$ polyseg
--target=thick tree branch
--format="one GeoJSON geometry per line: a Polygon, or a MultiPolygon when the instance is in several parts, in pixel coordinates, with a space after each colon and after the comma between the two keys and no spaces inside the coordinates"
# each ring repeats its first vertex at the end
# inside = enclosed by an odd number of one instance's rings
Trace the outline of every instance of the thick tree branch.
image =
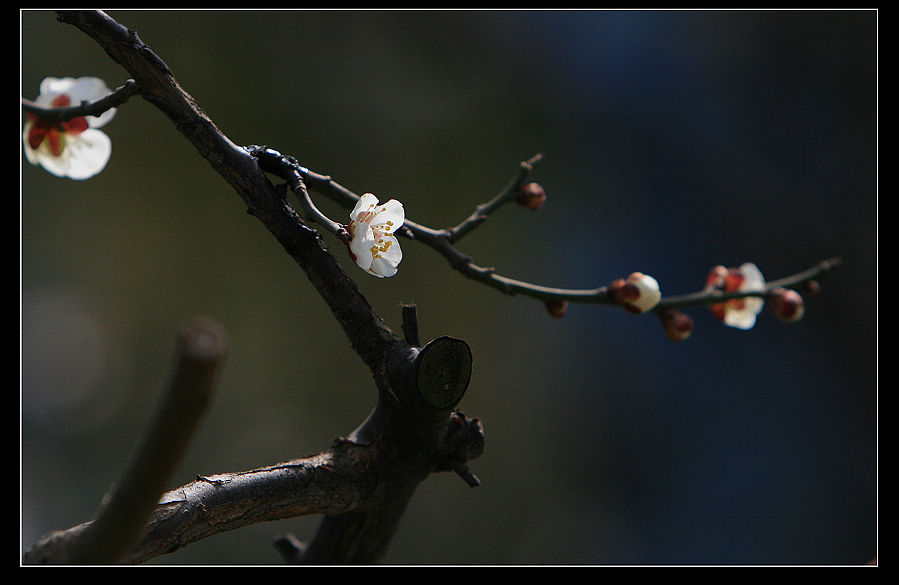
{"type": "MultiPolygon", "coordinates": [[[[251,214],[260,220],[307,275],[347,335],[352,346],[372,372],[379,400],[371,416],[357,431],[311,463],[306,459],[249,472],[204,478],[168,493],[156,508],[146,536],[126,560],[134,563],[176,548],[217,531],[233,529],[254,522],[311,513],[325,513],[322,527],[302,558],[306,562],[373,563],[381,557],[417,484],[433,472],[459,469],[459,463],[481,454],[484,436],[479,421],[452,412],[467,387],[471,369],[471,353],[464,341],[441,337],[422,348],[414,347],[392,333],[327,249],[318,233],[307,225],[266,177],[257,159],[224,136],[174,78],[170,68],[130,31],[99,11],[63,11],[58,17],[89,35],[129,72],[144,99],[156,106],[242,198],[251,214]],[[323,494],[349,494],[330,503],[323,494]]],[[[92,527],[89,522],[64,532],[77,536],[92,527]]],[[[301,181],[291,187],[305,200],[301,181]]]]}
{"type": "Polygon", "coordinates": [[[358,507],[373,491],[376,476],[370,473],[371,451],[346,444],[316,455],[244,472],[199,476],[196,481],[166,493],[159,502],[156,511],[148,524],[146,535],[125,561],[129,563],[141,563],[160,555],[168,553],[213,535],[258,523],[316,514],[343,514],[358,507]]]}
{"type": "MultiPolygon", "coordinates": [[[[243,200],[249,213],[259,219],[304,272],[329,307],[356,352],[371,371],[378,394],[377,404],[369,418],[353,433],[322,454],[250,471],[205,477],[168,493],[152,509],[149,522],[133,522],[148,529],[140,543],[124,556],[127,562],[140,562],[218,532],[257,522],[313,513],[325,514],[320,530],[307,546],[285,536],[278,547],[290,562],[325,563],[372,563],[381,558],[417,485],[432,472],[452,470],[473,487],[480,483],[465,464],[483,450],[483,430],[479,421],[454,410],[469,385],[472,355],[465,341],[442,336],[419,348],[417,324],[404,318],[405,340],[395,335],[374,310],[308,222],[319,224],[345,242],[347,235],[342,225],[327,218],[314,206],[306,188],[325,194],[350,209],[360,197],[331,179],[299,166],[295,160],[263,147],[239,147],[223,134],[180,86],[169,67],[131,31],[99,11],[61,11],[58,17],[89,35],[130,74],[140,95],[161,111],[243,200]],[[294,209],[265,175],[272,172],[285,180],[299,199],[305,220],[294,209]]],[[[564,302],[614,303],[604,285],[591,290],[547,287],[512,279],[475,264],[454,245],[521,189],[537,158],[524,162],[510,185],[452,229],[433,229],[408,220],[397,233],[432,247],[462,274],[508,294],[522,294],[550,303],[564,302]]],[[[56,544],[73,540],[69,548],[85,547],[93,554],[101,549],[88,536],[102,528],[101,517],[44,539],[35,547],[48,551],[56,544]]],[[[664,299],[658,309],[719,302],[735,297],[768,294],[763,293],[699,293],[664,299]]],[[[809,281],[837,265],[831,260],[798,275],[770,283],[768,287],[809,281]]],[[[122,558],[122,551],[115,551],[105,558],[122,558]]],[[[47,556],[33,556],[32,561],[47,560],[47,556]]]]}
{"type": "Polygon", "coordinates": [[[176,81],[167,65],[129,30],[100,11],[62,11],[59,19],[75,26],[93,38],[112,58],[126,69],[138,85],[141,96],[158,108],[195,147],[199,153],[236,191],[246,204],[249,212],[260,220],[304,271],[327,303],[350,339],[352,345],[369,367],[378,369],[397,338],[376,313],[327,249],[317,232],[310,228],[267,179],[254,157],[228,139],[213,123],[176,81]]]}
{"type": "Polygon", "coordinates": [[[142,536],[145,526],[156,508],[161,495],[180,464],[207,408],[227,352],[227,341],[221,325],[207,319],[197,319],[185,326],[179,335],[174,373],[153,420],[117,484],[109,491],[93,521],[66,531],[55,532],[42,539],[25,554],[25,562],[36,564],[107,564],[120,562],[142,536]]]}
{"type": "MultiPolygon", "coordinates": [[[[199,476],[194,482],[155,497],[152,512],[141,525],[140,542],[133,541],[117,562],[140,563],[160,555],[168,553],[210,536],[264,521],[270,521],[312,514],[339,514],[355,508],[373,490],[369,482],[375,477],[368,472],[370,453],[349,443],[342,444],[325,453],[244,472],[199,476]]],[[[64,564],[80,562],[108,562],[95,556],[76,558],[61,555],[59,551],[77,546],[80,551],[97,542],[94,538],[85,541],[84,535],[96,529],[96,522],[88,522],[63,531],[55,532],[42,539],[26,553],[25,562],[31,564],[64,564]]]]}

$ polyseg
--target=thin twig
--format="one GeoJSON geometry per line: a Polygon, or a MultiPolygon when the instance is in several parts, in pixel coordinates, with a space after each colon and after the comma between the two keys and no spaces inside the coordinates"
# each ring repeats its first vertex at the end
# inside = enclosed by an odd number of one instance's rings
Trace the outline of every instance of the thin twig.
{"type": "MultiPolygon", "coordinates": [[[[474,212],[454,228],[444,229],[434,229],[407,219],[399,234],[427,245],[445,257],[453,268],[467,277],[496,289],[505,294],[527,296],[546,302],[561,302],[565,301],[598,304],[617,304],[608,294],[607,285],[589,289],[573,289],[546,286],[514,279],[497,273],[494,268],[484,267],[475,264],[470,257],[455,247],[454,243],[483,223],[491,213],[512,199],[530,174],[534,164],[541,159],[541,154],[521,163],[519,172],[506,188],[488,202],[477,206],[474,212]]],[[[839,258],[824,261],[805,271],[768,283],[763,292],[741,292],[701,291],[684,295],[663,298],[654,310],[658,311],[668,308],[718,303],[726,300],[754,296],[764,296],[777,287],[794,287],[813,279],[840,266],[839,258]]],[[[360,197],[328,176],[319,174],[297,164],[297,170],[304,178],[310,189],[323,194],[344,207],[352,208],[360,197]]]]}
{"type": "Polygon", "coordinates": [[[735,291],[725,293],[715,289],[704,290],[689,294],[677,296],[664,297],[654,309],[657,313],[666,309],[715,304],[726,300],[750,297],[760,297],[764,298],[770,295],[773,290],[780,288],[795,288],[826,275],[840,266],[842,262],[840,258],[831,258],[820,262],[810,268],[795,274],[772,281],[766,282],[764,289],[757,291],[735,291]]]}
{"type": "Polygon", "coordinates": [[[299,166],[296,160],[268,147],[254,145],[246,147],[247,151],[256,158],[264,171],[275,174],[284,180],[292,191],[297,195],[307,220],[319,224],[343,241],[349,241],[350,237],[345,226],[330,219],[316,207],[310,197],[303,179],[303,167],[299,166]]]}
{"type": "MultiPolygon", "coordinates": [[[[519,173],[505,189],[487,203],[479,205],[467,219],[451,229],[434,229],[415,222],[407,218],[403,226],[395,233],[429,246],[446,258],[451,267],[467,277],[492,287],[508,295],[520,294],[546,301],[570,300],[585,303],[611,303],[605,286],[592,289],[568,289],[544,286],[515,279],[496,273],[495,269],[476,265],[471,258],[452,244],[481,224],[488,215],[510,200],[530,174],[533,166],[542,156],[538,155],[521,163],[519,173]]],[[[347,209],[351,209],[360,198],[357,194],[335,181],[330,176],[317,173],[293,161],[295,171],[301,175],[308,189],[321,193],[347,209]]],[[[246,147],[254,156],[260,157],[260,147],[246,147]]],[[[294,160],[290,157],[283,157],[278,164],[284,164],[286,160],[294,160]]],[[[283,178],[286,174],[282,169],[278,174],[283,178]]],[[[271,151],[281,156],[277,151],[271,151]]]]}
{"type": "Polygon", "coordinates": [[[133,79],[129,79],[122,85],[103,97],[94,101],[84,101],[79,104],[59,107],[47,106],[40,105],[33,101],[23,98],[21,100],[23,110],[36,114],[48,122],[64,122],[77,117],[88,116],[98,117],[108,110],[121,106],[139,91],[138,85],[133,79]]]}
{"type": "Polygon", "coordinates": [[[538,154],[520,164],[520,173],[510,182],[508,186],[491,200],[486,203],[478,205],[473,213],[456,227],[449,229],[448,237],[451,242],[457,242],[465,235],[483,223],[490,214],[506,203],[513,200],[524,182],[529,176],[535,164],[542,159],[542,154],[538,154]]]}

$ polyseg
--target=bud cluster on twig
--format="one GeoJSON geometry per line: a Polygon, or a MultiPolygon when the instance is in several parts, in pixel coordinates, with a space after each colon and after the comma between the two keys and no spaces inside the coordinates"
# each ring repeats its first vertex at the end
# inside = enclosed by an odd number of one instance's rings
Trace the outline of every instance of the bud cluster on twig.
{"type": "MultiPolygon", "coordinates": [[[[433,229],[407,219],[403,205],[393,198],[383,204],[370,192],[361,197],[331,179],[301,166],[294,158],[264,146],[246,146],[246,151],[255,157],[263,170],[278,175],[297,196],[307,220],[322,226],[345,243],[352,261],[368,273],[381,278],[395,275],[403,256],[397,235],[428,245],[446,258],[452,268],[466,276],[510,295],[519,294],[542,300],[550,316],[565,316],[570,302],[620,305],[634,314],[656,312],[668,337],[677,341],[689,338],[694,322],[678,308],[687,305],[708,305],[713,315],[728,326],[744,330],[751,329],[767,299],[776,317],[785,322],[797,321],[804,315],[804,301],[795,288],[803,285],[808,292],[818,285],[814,278],[840,264],[838,259],[824,261],[815,268],[767,285],[755,263],[746,263],[734,268],[713,267],[701,292],[675,297],[663,297],[657,279],[640,271],[593,289],[567,289],[538,285],[500,275],[492,268],[480,267],[455,246],[463,237],[480,226],[501,207],[510,202],[536,212],[548,202],[544,186],[529,179],[535,164],[543,158],[539,154],[521,163],[517,175],[498,195],[477,207],[467,218],[452,228],[433,229]],[[352,211],[346,224],[330,219],[314,205],[308,189],[322,193],[352,211]]],[[[34,101],[22,100],[27,116],[23,137],[28,160],[59,176],[80,179],[92,177],[105,167],[110,154],[109,137],[96,129],[109,121],[119,106],[139,90],[133,79],[111,92],[99,78],[86,78],[46,78],[41,86],[41,95],[34,101]]]]}

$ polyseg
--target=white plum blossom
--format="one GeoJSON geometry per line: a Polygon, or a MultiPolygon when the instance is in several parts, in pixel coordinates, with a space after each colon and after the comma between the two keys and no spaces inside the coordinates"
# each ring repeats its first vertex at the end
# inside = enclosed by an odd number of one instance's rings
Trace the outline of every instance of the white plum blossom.
{"type": "MultiPolygon", "coordinates": [[[[40,166],[54,175],[79,180],[91,177],[103,170],[111,155],[111,142],[108,136],[98,129],[108,123],[114,117],[116,109],[112,108],[98,117],[92,116],[77,117],[64,122],[52,122],[41,119],[36,113],[28,112],[23,133],[24,149],[27,160],[32,164],[40,166]]],[[[37,105],[48,107],[61,107],[77,105],[84,101],[94,101],[110,93],[104,81],[96,77],[64,78],[47,77],[40,84],[40,95],[34,100],[37,105]]]]}
{"type": "Polygon", "coordinates": [[[402,226],[405,220],[403,205],[398,201],[392,199],[380,205],[377,196],[367,192],[359,200],[350,214],[351,223],[347,226],[351,239],[348,245],[350,254],[357,265],[367,272],[380,278],[393,276],[397,271],[397,267],[402,259],[402,249],[393,233],[402,226]]]}
{"type": "MultiPolygon", "coordinates": [[[[722,266],[716,266],[710,273],[707,279],[707,288],[716,289],[725,293],[734,292],[764,292],[766,287],[763,275],[754,263],[744,263],[740,267],[728,269],[722,266]]],[[[764,305],[764,299],[760,296],[749,296],[744,298],[731,299],[724,302],[711,305],[710,309],[715,316],[729,326],[744,330],[748,330],[755,326],[757,316],[761,311],[764,305]]]]}

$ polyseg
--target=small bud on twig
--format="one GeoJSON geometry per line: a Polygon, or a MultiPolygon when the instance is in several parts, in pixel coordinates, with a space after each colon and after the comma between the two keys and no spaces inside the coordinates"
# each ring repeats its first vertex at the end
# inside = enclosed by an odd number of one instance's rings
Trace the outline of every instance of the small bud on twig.
{"type": "Polygon", "coordinates": [[[661,297],[659,285],[655,278],[640,272],[634,272],[626,279],[618,279],[612,282],[608,289],[608,297],[631,312],[639,314],[650,310],[657,305],[661,297]]]}
{"type": "Polygon", "coordinates": [[[541,185],[535,182],[525,184],[521,187],[516,195],[516,202],[523,207],[532,210],[538,210],[544,205],[546,198],[545,190],[541,185]]]}
{"type": "Polygon", "coordinates": [[[679,311],[673,309],[669,309],[661,312],[659,316],[666,334],[671,341],[678,342],[687,339],[692,333],[694,323],[691,317],[679,311]]]}
{"type": "Polygon", "coordinates": [[[778,288],[771,291],[769,301],[772,309],[776,317],[780,320],[787,323],[798,321],[804,314],[804,302],[801,296],[795,290],[778,288]]]}
{"type": "Polygon", "coordinates": [[[561,300],[563,301],[549,301],[545,303],[546,309],[551,316],[556,318],[560,318],[564,316],[567,312],[568,305],[568,301],[561,300]]]}
{"type": "Polygon", "coordinates": [[[816,280],[810,280],[804,283],[803,288],[806,295],[811,296],[817,295],[820,291],[820,283],[816,280]]]}

